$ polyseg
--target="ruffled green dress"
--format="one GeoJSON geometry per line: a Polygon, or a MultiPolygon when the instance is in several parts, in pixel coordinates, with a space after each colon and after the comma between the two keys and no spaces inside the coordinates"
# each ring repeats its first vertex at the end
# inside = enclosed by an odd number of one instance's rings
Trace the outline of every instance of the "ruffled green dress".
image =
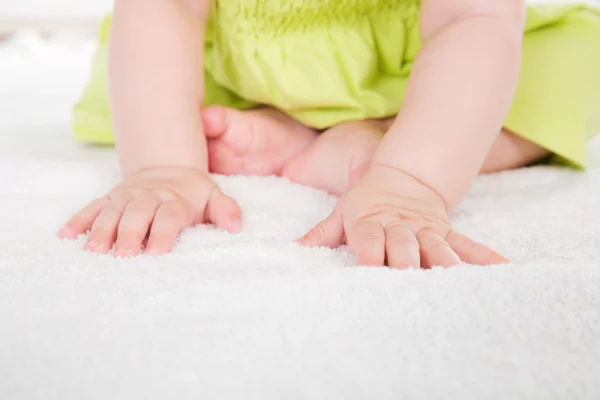
{"type": "MultiPolygon", "coordinates": [[[[205,105],[217,104],[240,109],[266,105],[280,109],[308,126],[323,129],[345,121],[387,117],[399,114],[411,67],[420,47],[418,20],[420,1],[414,0],[215,0],[205,43],[205,105]]],[[[586,167],[586,141],[600,131],[600,9],[585,3],[571,3],[530,5],[524,34],[522,68],[517,92],[504,125],[513,132],[548,149],[560,160],[576,167],[586,167]]],[[[110,144],[114,141],[107,84],[107,50],[111,19],[109,14],[101,26],[90,78],[74,111],[73,126],[76,140],[94,144],[110,144]]]]}

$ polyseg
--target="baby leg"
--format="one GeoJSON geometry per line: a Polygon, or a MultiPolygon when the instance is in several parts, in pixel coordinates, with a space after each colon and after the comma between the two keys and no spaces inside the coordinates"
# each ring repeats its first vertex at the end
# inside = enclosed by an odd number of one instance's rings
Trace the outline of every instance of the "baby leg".
{"type": "MultiPolygon", "coordinates": [[[[307,149],[291,160],[283,169],[282,175],[298,183],[327,191],[338,196],[344,193],[351,184],[358,179],[368,170],[373,155],[383,136],[390,128],[394,119],[346,122],[328,130],[319,136],[307,149]]],[[[490,173],[523,167],[547,156],[549,152],[545,149],[514,134],[504,128],[496,140],[481,169],[480,173],[490,173]]]]}
{"type": "Polygon", "coordinates": [[[245,111],[240,111],[218,106],[210,106],[201,111],[204,129],[208,140],[209,166],[211,172],[229,175],[279,175],[286,162],[307,148],[317,136],[317,132],[277,110],[269,108],[264,108],[245,111]]]}
{"type": "Polygon", "coordinates": [[[484,174],[498,172],[523,167],[531,164],[550,155],[548,150],[511,132],[507,129],[503,129],[493,145],[484,163],[480,172],[484,174]]]}
{"type": "Polygon", "coordinates": [[[288,162],[284,168],[281,175],[297,183],[323,190],[338,196],[344,193],[351,184],[362,177],[368,170],[374,153],[382,138],[391,125],[394,119],[368,120],[346,122],[329,129],[323,133],[312,143],[310,147],[288,162]]]}
{"type": "MultiPolygon", "coordinates": [[[[383,136],[390,128],[394,119],[351,121],[340,124],[320,134],[279,111],[269,108],[239,111],[213,105],[203,110],[202,115],[209,148],[209,161],[211,172],[226,174],[261,175],[280,175],[300,184],[324,190],[336,195],[342,195],[351,183],[362,176],[368,169],[373,155],[383,136]]],[[[526,166],[550,154],[547,150],[503,128],[482,166],[481,173],[492,173],[526,166]]]]}

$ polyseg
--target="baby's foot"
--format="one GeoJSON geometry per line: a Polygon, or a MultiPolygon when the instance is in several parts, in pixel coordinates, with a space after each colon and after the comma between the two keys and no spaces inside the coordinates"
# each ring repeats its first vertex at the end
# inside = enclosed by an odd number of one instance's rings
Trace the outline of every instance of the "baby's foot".
{"type": "Polygon", "coordinates": [[[366,121],[347,122],[332,128],[321,134],[309,148],[290,161],[283,169],[282,175],[297,183],[325,190],[337,196],[342,195],[352,183],[361,178],[369,168],[372,157],[383,136],[391,124],[389,120],[381,121],[366,120],[366,121]]]}
{"type": "Polygon", "coordinates": [[[286,115],[274,109],[267,108],[244,111],[230,109],[220,106],[212,106],[201,111],[205,133],[208,139],[209,167],[211,172],[228,175],[278,175],[286,163],[304,150],[315,140],[317,133],[286,115]]]}

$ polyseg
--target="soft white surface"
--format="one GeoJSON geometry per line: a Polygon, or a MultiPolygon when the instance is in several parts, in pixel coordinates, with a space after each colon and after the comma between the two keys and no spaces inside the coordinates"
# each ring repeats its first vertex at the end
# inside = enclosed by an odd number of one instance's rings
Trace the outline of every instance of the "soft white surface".
{"type": "Polygon", "coordinates": [[[113,2],[110,0],[87,0],[83,1],[79,0],[3,0],[0,4],[0,18],[7,18],[38,17],[44,18],[87,17],[96,17],[100,16],[111,8],[113,2]]]}
{"type": "Polygon", "coordinates": [[[0,49],[0,336],[0,398],[5,399],[251,399],[600,399],[600,148],[592,149],[595,166],[587,175],[546,167],[481,178],[454,217],[457,228],[497,248],[515,261],[513,265],[497,267],[460,267],[444,270],[398,272],[382,268],[357,268],[347,252],[300,249],[289,242],[329,212],[335,200],[325,194],[275,179],[222,179],[223,187],[240,201],[245,213],[244,233],[236,237],[201,226],[186,233],[173,255],[122,260],[88,254],[80,250],[81,242],[62,242],[54,237],[55,230],[73,211],[117,181],[113,150],[83,148],[73,143],[69,131],[69,104],[75,100],[86,77],[90,44],[66,39],[48,46],[31,35],[24,35],[0,49]]]}

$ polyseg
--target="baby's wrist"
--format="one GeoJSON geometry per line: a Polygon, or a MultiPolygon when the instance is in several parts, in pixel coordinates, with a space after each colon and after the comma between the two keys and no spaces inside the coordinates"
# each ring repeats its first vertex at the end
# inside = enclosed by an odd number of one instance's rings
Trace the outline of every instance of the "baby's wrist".
{"type": "Polygon", "coordinates": [[[135,170],[123,175],[123,180],[140,179],[144,180],[147,179],[166,179],[175,178],[182,175],[199,174],[197,175],[207,176],[210,174],[206,171],[200,170],[196,168],[192,168],[184,166],[156,166],[143,169],[135,170]]]}
{"type": "Polygon", "coordinates": [[[181,168],[197,170],[208,174],[208,155],[204,138],[202,143],[193,143],[193,141],[188,141],[182,140],[183,143],[187,142],[184,146],[178,143],[166,143],[159,137],[155,139],[157,143],[151,143],[149,138],[143,146],[133,146],[133,140],[127,140],[117,141],[118,156],[121,172],[124,177],[135,175],[143,171],[158,169],[181,168]]]}
{"type": "Polygon", "coordinates": [[[134,165],[121,166],[121,173],[124,179],[126,179],[150,173],[161,173],[162,170],[167,173],[170,171],[176,171],[181,170],[194,171],[205,174],[209,174],[208,166],[188,163],[181,163],[174,162],[170,163],[149,163],[134,165]]]}
{"type": "Polygon", "coordinates": [[[438,203],[448,211],[448,202],[444,195],[412,173],[403,169],[391,165],[379,163],[375,163],[371,165],[370,170],[376,173],[382,177],[386,183],[392,190],[397,189],[401,190],[404,195],[410,193],[410,195],[424,200],[431,203],[438,203]]]}
{"type": "Polygon", "coordinates": [[[458,168],[461,172],[456,174],[457,167],[462,163],[458,161],[450,161],[445,155],[443,146],[432,147],[421,141],[394,134],[391,130],[377,150],[371,162],[371,166],[384,166],[395,169],[413,178],[436,193],[444,202],[448,213],[460,203],[467,192],[464,188],[472,184],[466,168],[458,168]]]}

